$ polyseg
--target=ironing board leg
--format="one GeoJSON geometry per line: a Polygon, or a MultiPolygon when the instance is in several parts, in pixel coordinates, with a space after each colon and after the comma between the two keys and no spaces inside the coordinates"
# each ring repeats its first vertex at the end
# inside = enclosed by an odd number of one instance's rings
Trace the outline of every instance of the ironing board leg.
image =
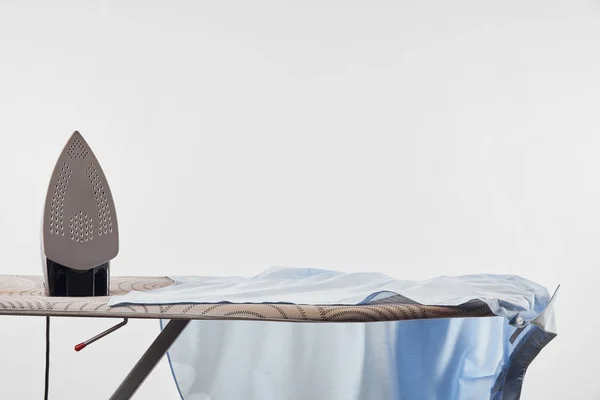
{"type": "Polygon", "coordinates": [[[147,350],[130,372],[109,400],[127,400],[131,398],[155,367],[188,324],[190,320],[170,320],[152,344],[147,350]]]}

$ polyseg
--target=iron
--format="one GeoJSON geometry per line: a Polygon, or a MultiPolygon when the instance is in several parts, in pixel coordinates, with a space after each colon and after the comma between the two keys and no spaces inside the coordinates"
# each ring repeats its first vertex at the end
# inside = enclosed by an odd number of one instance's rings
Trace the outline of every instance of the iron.
{"type": "Polygon", "coordinates": [[[47,191],[42,220],[41,249],[46,295],[71,297],[88,296],[108,296],[110,289],[110,261],[116,257],[119,251],[119,240],[117,218],[113,197],[105,175],[95,155],[88,144],[79,132],[75,131],[65,145],[55,165],[47,191]]]}

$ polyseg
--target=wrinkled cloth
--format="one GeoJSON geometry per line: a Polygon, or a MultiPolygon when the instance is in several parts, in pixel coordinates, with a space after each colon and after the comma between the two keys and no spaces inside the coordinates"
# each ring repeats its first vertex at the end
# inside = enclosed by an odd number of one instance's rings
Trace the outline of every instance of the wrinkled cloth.
{"type": "Polygon", "coordinates": [[[490,391],[494,384],[499,364],[503,364],[510,354],[508,338],[515,329],[500,317],[416,320],[394,322],[325,324],[236,321],[192,321],[168,352],[171,370],[183,400],[230,400],[245,399],[268,400],[380,400],[479,400],[490,399],[490,391]]]}
{"type": "Polygon", "coordinates": [[[347,273],[320,269],[275,267],[251,277],[229,277],[177,276],[168,277],[174,281],[172,286],[146,291],[132,291],[125,295],[113,296],[109,302],[110,306],[125,304],[222,303],[279,303],[333,305],[356,305],[398,294],[424,305],[457,306],[473,300],[484,301],[494,314],[511,319],[518,315],[527,318],[540,312],[549,300],[549,293],[545,288],[529,280],[514,275],[486,275],[443,276],[421,281],[399,280],[380,273],[347,273]]]}
{"type": "MultiPolygon", "coordinates": [[[[424,305],[455,306],[474,300],[484,301],[497,317],[448,318],[368,323],[300,323],[206,320],[192,321],[169,350],[168,357],[175,382],[183,400],[307,400],[484,400],[502,392],[503,381],[497,381],[507,369],[516,344],[508,340],[517,328],[511,322],[518,315],[528,320],[541,313],[551,298],[546,289],[535,283],[517,276],[496,275],[443,276],[421,281],[403,281],[378,273],[345,273],[327,270],[292,268],[272,268],[252,277],[214,277],[174,276],[174,285],[144,292],[135,292],[113,297],[110,304],[237,303],[280,303],[334,305],[364,304],[397,294],[424,305]]],[[[510,399],[518,400],[520,389],[511,389],[510,399]]]]}

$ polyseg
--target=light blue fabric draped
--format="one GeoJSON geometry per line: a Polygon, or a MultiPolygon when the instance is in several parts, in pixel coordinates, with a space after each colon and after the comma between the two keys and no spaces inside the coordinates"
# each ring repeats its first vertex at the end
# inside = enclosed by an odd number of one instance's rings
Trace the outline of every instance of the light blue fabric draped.
{"type": "Polygon", "coordinates": [[[499,365],[508,358],[511,348],[508,338],[514,330],[500,317],[421,320],[359,324],[298,324],[271,322],[230,321],[192,321],[170,350],[169,357],[175,379],[184,400],[221,400],[248,399],[271,400],[337,399],[342,400],[476,400],[489,399],[499,365]]]}
{"type": "Polygon", "coordinates": [[[275,269],[251,278],[221,278],[175,277],[177,284],[170,288],[118,297],[112,303],[163,304],[206,300],[215,301],[281,299],[287,301],[313,297],[339,304],[342,297],[348,302],[362,303],[389,295],[389,290],[428,305],[450,305],[476,299],[486,302],[497,316],[493,317],[417,320],[364,323],[297,323],[242,321],[192,321],[171,348],[168,355],[174,378],[183,400],[376,400],[518,400],[524,372],[531,360],[554,335],[544,336],[545,321],[539,317],[550,302],[548,292],[537,284],[515,276],[473,275],[466,277],[442,277],[422,282],[398,281],[380,274],[360,274],[360,280],[352,279],[359,275],[311,269],[275,269]],[[532,324],[524,327],[512,344],[510,339],[517,329],[514,322],[517,316],[532,324]],[[322,291],[328,284],[333,288],[330,299],[322,291]]]}

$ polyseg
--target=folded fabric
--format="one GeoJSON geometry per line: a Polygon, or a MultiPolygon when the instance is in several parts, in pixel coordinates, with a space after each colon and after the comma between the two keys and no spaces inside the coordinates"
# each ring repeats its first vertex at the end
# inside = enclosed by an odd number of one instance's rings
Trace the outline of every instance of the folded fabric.
{"type": "Polygon", "coordinates": [[[401,295],[422,305],[457,306],[476,299],[485,302],[494,314],[511,319],[518,315],[528,318],[540,312],[549,300],[549,293],[545,288],[529,280],[514,275],[487,275],[443,276],[421,281],[400,280],[376,272],[350,273],[319,269],[273,267],[255,276],[247,277],[236,276],[230,277],[170,276],[175,283],[171,286],[143,292],[135,291],[119,296],[113,296],[109,302],[110,306],[129,303],[138,304],[209,303],[229,302],[234,303],[283,303],[329,305],[351,305],[362,304],[394,295],[401,295]]]}

